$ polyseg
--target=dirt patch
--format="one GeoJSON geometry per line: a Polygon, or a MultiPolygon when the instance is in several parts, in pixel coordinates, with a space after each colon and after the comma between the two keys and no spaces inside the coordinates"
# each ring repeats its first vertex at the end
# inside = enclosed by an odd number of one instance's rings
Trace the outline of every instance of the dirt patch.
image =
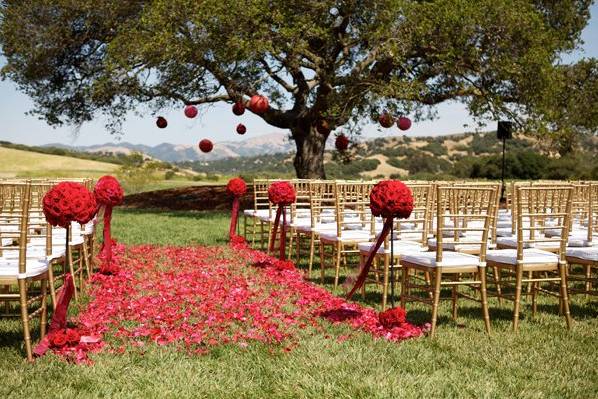
{"type": "MultiPolygon", "coordinates": [[[[187,210],[231,210],[232,199],[226,192],[226,186],[222,185],[212,185],[210,186],[192,186],[144,192],[126,196],[122,206],[126,208],[135,209],[187,210]]],[[[241,209],[253,208],[253,190],[251,186],[248,186],[248,191],[241,201],[241,209]]]]}

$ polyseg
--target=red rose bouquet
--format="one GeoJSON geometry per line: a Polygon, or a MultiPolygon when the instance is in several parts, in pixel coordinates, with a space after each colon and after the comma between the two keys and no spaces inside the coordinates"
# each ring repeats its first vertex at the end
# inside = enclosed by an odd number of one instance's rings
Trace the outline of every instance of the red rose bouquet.
{"type": "MultiPolygon", "coordinates": [[[[364,283],[375,256],[375,255],[390,232],[392,228],[394,218],[409,218],[413,209],[413,198],[411,190],[403,183],[397,180],[388,180],[380,182],[374,186],[370,194],[370,207],[371,211],[374,216],[381,216],[385,218],[383,229],[376,243],[371,250],[367,259],[360,271],[355,283],[348,295],[349,299],[360,286],[364,283]]],[[[391,265],[391,292],[394,293],[394,265],[391,265]]],[[[391,303],[394,303],[394,295],[391,294],[391,303]]],[[[391,262],[394,262],[394,257],[391,257],[391,262]]]]}
{"type": "Polygon", "coordinates": [[[112,176],[107,175],[100,178],[96,184],[94,191],[95,197],[98,203],[104,207],[104,221],[103,238],[104,240],[101,253],[104,260],[100,268],[100,272],[104,274],[113,274],[117,268],[112,264],[112,247],[113,241],[111,237],[111,223],[112,207],[122,204],[124,197],[124,191],[117,179],[112,176]]]}
{"type": "Polygon", "coordinates": [[[335,144],[336,149],[340,152],[346,151],[348,149],[349,145],[350,142],[348,137],[343,134],[341,134],[336,137],[335,144]]]}
{"type": "Polygon", "coordinates": [[[90,221],[94,216],[96,212],[96,202],[94,197],[82,184],[71,182],[61,182],[50,189],[45,195],[43,199],[43,211],[47,221],[53,226],[59,226],[65,228],[70,227],[70,223],[74,221],[84,224],[90,221]]]}
{"type": "Polygon", "coordinates": [[[399,307],[388,309],[384,311],[379,313],[378,317],[380,323],[384,328],[389,329],[396,327],[400,327],[402,325],[406,322],[406,312],[403,308],[399,307]]]}
{"type": "Polygon", "coordinates": [[[247,186],[245,182],[242,178],[238,177],[230,180],[229,181],[226,188],[228,194],[233,196],[233,200],[231,217],[231,221],[229,229],[229,238],[231,241],[235,234],[237,223],[239,209],[240,203],[240,197],[246,194],[247,190],[247,186]]]}
{"type": "Polygon", "coordinates": [[[287,181],[279,181],[271,184],[268,190],[269,201],[278,206],[273,228],[271,243],[269,249],[271,253],[274,249],[274,244],[281,216],[282,216],[282,225],[280,229],[280,249],[279,247],[280,254],[279,256],[281,260],[285,260],[286,256],[285,252],[286,240],[286,231],[285,233],[286,217],[285,206],[289,205],[295,202],[296,198],[296,193],[292,184],[287,181]]]}

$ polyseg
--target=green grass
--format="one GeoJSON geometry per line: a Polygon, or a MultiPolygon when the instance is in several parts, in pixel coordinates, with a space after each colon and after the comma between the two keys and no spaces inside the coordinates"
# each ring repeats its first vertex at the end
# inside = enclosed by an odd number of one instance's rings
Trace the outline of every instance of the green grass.
{"type": "MultiPolygon", "coordinates": [[[[131,349],[120,355],[105,353],[94,356],[94,366],[74,366],[47,355],[32,365],[24,363],[20,335],[20,324],[16,321],[3,321],[0,325],[0,397],[25,397],[58,396],[62,397],[233,398],[388,398],[455,397],[496,398],[598,398],[598,302],[577,296],[571,301],[575,327],[568,332],[554,299],[541,299],[538,315],[533,319],[526,304],[518,334],[511,331],[511,307],[491,301],[492,336],[485,335],[478,304],[462,302],[458,323],[451,321],[448,303],[442,306],[436,338],[415,339],[396,344],[374,339],[365,334],[356,334],[346,342],[338,342],[337,336],[351,332],[346,326],[330,326],[328,336],[304,329],[298,347],[288,353],[257,345],[244,349],[233,346],[221,347],[204,356],[191,357],[168,347],[148,346],[145,350],[131,349]]],[[[228,215],[224,213],[159,212],[119,210],[114,216],[113,235],[126,244],[150,243],[187,245],[196,244],[219,245],[224,243],[228,225],[228,215]]],[[[430,319],[429,308],[408,305],[410,320],[418,324],[430,319]]],[[[379,300],[378,294],[371,286],[365,303],[376,307],[379,300]]]]}

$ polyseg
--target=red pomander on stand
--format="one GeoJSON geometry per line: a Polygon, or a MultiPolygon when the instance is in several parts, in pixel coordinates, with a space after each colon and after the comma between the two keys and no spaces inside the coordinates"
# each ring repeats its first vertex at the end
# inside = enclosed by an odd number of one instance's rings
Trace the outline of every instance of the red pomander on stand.
{"type": "Polygon", "coordinates": [[[268,194],[270,202],[278,206],[271,237],[269,251],[273,253],[277,231],[280,223],[281,215],[282,217],[282,225],[280,228],[280,247],[279,260],[286,260],[285,246],[286,248],[286,233],[285,229],[286,221],[286,217],[285,206],[290,205],[296,201],[296,193],[292,184],[287,181],[279,181],[271,184],[268,190],[268,194]]]}
{"type": "Polygon", "coordinates": [[[229,228],[229,238],[231,242],[236,235],[236,230],[241,197],[246,194],[247,190],[247,186],[245,182],[242,178],[238,177],[230,180],[229,181],[226,188],[227,193],[233,197],[233,198],[230,227],[229,228]]]}
{"type": "MultiPolygon", "coordinates": [[[[394,257],[392,240],[393,232],[394,218],[405,219],[409,218],[413,210],[413,198],[411,190],[403,183],[397,180],[387,180],[380,182],[373,187],[370,196],[370,208],[373,215],[377,217],[381,217],[385,219],[383,228],[375,244],[371,250],[365,263],[361,269],[354,285],[347,295],[348,299],[363,285],[365,281],[374,259],[379,249],[388,235],[391,234],[391,252],[390,256],[391,262],[390,270],[391,276],[391,304],[392,308],[382,314],[390,315],[394,312],[398,312],[394,306],[394,257]]],[[[379,322],[383,323],[382,318],[379,322]]],[[[392,318],[396,316],[387,316],[392,318]]]]}
{"type": "Polygon", "coordinates": [[[96,184],[94,190],[95,197],[98,204],[104,208],[103,216],[103,243],[100,252],[100,257],[102,261],[100,268],[100,273],[105,274],[116,274],[118,271],[118,266],[112,262],[112,249],[113,241],[111,237],[111,223],[112,207],[122,204],[124,197],[124,191],[117,179],[112,176],[107,175],[100,178],[96,184]]]}

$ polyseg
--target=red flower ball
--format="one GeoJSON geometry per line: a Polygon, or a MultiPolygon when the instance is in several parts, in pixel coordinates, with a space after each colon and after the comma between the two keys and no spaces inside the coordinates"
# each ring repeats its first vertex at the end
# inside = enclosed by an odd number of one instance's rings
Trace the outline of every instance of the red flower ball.
{"type": "Polygon", "coordinates": [[[242,178],[238,177],[230,179],[226,187],[227,193],[233,196],[238,197],[245,195],[247,191],[247,186],[245,182],[242,178]]]}
{"type": "Polygon", "coordinates": [[[208,139],[202,139],[199,143],[199,147],[202,152],[207,153],[211,152],[213,148],[213,143],[208,139]]]}
{"type": "Polygon", "coordinates": [[[90,221],[94,216],[96,212],[96,201],[94,195],[81,184],[72,182],[61,182],[50,189],[45,195],[43,199],[43,211],[47,221],[53,226],[68,227],[73,220],[83,225],[90,221]]]}
{"type": "Polygon", "coordinates": [[[55,348],[60,348],[66,345],[68,341],[67,336],[63,330],[59,330],[55,332],[49,337],[50,343],[50,345],[55,348]]]}
{"type": "Polygon", "coordinates": [[[242,124],[238,124],[236,128],[236,132],[241,135],[245,134],[247,130],[246,126],[242,124]]]}
{"type": "Polygon", "coordinates": [[[189,118],[193,118],[197,116],[198,112],[197,108],[195,106],[191,105],[187,105],[184,110],[184,112],[185,116],[189,118]]]}
{"type": "Polygon", "coordinates": [[[234,104],[232,108],[232,112],[236,115],[239,116],[245,113],[245,106],[243,102],[241,101],[239,101],[234,104]]]}
{"type": "Polygon", "coordinates": [[[157,127],[162,129],[166,128],[168,124],[166,119],[165,118],[160,116],[160,117],[157,118],[156,123],[157,127]]]}
{"type": "Polygon", "coordinates": [[[342,152],[348,149],[350,141],[349,141],[348,137],[343,134],[341,134],[336,138],[335,142],[335,146],[337,150],[342,152]]]}
{"type": "Polygon", "coordinates": [[[327,135],[329,134],[331,130],[327,121],[323,119],[319,120],[318,120],[316,124],[316,129],[319,133],[323,135],[327,135]]]}
{"type": "Polygon", "coordinates": [[[253,112],[257,114],[261,114],[267,111],[269,107],[269,103],[267,97],[260,95],[255,95],[251,97],[249,104],[249,109],[253,112]]]}
{"type": "Polygon", "coordinates": [[[407,130],[411,127],[412,123],[410,119],[402,116],[398,118],[397,125],[399,129],[404,131],[407,130]]]}
{"type": "Polygon", "coordinates": [[[66,337],[67,341],[70,345],[74,345],[78,344],[80,340],[80,336],[79,332],[75,329],[67,329],[66,332],[66,337]]]}
{"type": "Polygon", "coordinates": [[[370,205],[371,213],[375,216],[405,218],[409,217],[413,209],[413,198],[411,190],[403,183],[397,180],[387,180],[380,182],[374,186],[370,194],[370,205]]]}
{"type": "Polygon", "coordinates": [[[296,198],[296,194],[295,190],[293,186],[290,182],[286,181],[278,181],[271,184],[268,190],[268,194],[270,202],[277,205],[289,205],[295,202],[296,198]]]}
{"type": "Polygon", "coordinates": [[[383,112],[379,117],[379,122],[382,127],[386,128],[390,128],[394,123],[394,118],[387,112],[383,112]]]}
{"type": "Polygon", "coordinates": [[[406,311],[402,308],[397,307],[389,309],[383,312],[380,312],[378,316],[380,324],[385,328],[390,329],[395,327],[399,327],[405,323],[406,323],[406,311]]]}
{"type": "Polygon", "coordinates": [[[118,180],[112,176],[107,175],[100,178],[96,184],[94,190],[94,194],[97,202],[101,204],[111,206],[115,206],[119,205],[123,202],[124,196],[124,192],[118,180]]]}

